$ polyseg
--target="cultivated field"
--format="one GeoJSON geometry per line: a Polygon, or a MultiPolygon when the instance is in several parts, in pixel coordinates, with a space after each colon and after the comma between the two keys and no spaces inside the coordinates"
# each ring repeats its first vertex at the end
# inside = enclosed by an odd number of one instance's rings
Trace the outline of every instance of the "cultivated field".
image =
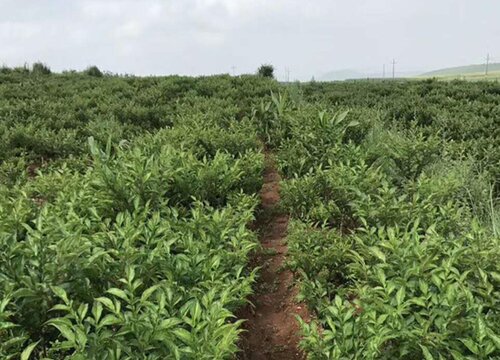
{"type": "Polygon", "coordinates": [[[105,76],[101,74],[38,74],[4,69],[0,76],[0,359],[339,359],[500,359],[500,86],[494,82],[388,81],[288,84],[257,76],[166,77],[148,78],[105,76]]]}

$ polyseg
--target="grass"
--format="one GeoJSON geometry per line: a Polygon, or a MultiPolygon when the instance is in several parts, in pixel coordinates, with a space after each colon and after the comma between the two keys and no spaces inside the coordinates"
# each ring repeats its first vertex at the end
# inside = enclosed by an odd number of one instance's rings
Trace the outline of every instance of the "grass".
{"type": "Polygon", "coordinates": [[[500,80],[500,71],[490,71],[487,76],[484,72],[464,73],[460,74],[434,75],[422,75],[415,78],[416,79],[420,79],[435,78],[448,81],[455,80],[478,81],[496,81],[500,80]]]}

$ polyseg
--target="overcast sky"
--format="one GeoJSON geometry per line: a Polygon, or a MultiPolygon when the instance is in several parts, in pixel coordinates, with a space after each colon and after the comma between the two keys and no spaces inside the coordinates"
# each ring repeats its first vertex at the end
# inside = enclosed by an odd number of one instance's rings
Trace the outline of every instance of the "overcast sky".
{"type": "Polygon", "coordinates": [[[285,68],[290,68],[290,78],[309,79],[331,70],[356,69],[367,71],[381,71],[382,65],[396,58],[398,71],[427,70],[436,68],[482,62],[488,52],[500,61],[500,0],[139,0],[0,0],[0,64],[16,65],[39,60],[45,62],[54,70],[81,69],[93,63],[102,69],[120,73],[149,74],[184,74],[193,75],[231,72],[234,65],[236,73],[253,72],[262,63],[274,63],[279,77],[284,77],[285,68]]]}

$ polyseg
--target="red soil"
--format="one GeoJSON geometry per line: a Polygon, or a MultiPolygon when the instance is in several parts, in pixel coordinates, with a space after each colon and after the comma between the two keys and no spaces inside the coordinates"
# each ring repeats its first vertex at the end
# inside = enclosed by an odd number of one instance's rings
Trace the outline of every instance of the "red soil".
{"type": "Polygon", "coordinates": [[[297,290],[294,284],[292,273],[283,267],[288,249],[284,241],[286,234],[289,216],[277,213],[276,209],[280,199],[279,190],[280,177],[270,156],[266,154],[267,164],[264,176],[264,184],[260,194],[265,218],[258,221],[261,232],[261,242],[264,250],[255,260],[258,266],[262,266],[255,293],[250,300],[254,307],[248,306],[239,317],[247,320],[244,325],[245,332],[240,345],[243,351],[238,358],[243,360],[264,359],[283,359],[291,360],[306,358],[297,346],[300,340],[298,324],[296,318],[296,314],[308,322],[309,316],[305,305],[296,301],[297,290]]]}

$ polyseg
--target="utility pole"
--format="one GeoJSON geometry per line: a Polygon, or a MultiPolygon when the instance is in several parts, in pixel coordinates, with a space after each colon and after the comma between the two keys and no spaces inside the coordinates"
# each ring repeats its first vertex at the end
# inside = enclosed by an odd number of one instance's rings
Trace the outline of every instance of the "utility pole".
{"type": "Polygon", "coordinates": [[[395,66],[396,62],[394,58],[392,61],[392,78],[394,81],[395,77],[395,66]]]}
{"type": "Polygon", "coordinates": [[[285,67],[286,79],[287,84],[290,80],[290,71],[288,67],[286,69],[285,67]]]}
{"type": "Polygon", "coordinates": [[[385,64],[383,64],[383,77],[385,80],[386,69],[385,64]]]}
{"type": "Polygon", "coordinates": [[[232,66],[231,67],[232,71],[232,75],[235,76],[235,71],[236,67],[234,65],[232,66]]]}
{"type": "Polygon", "coordinates": [[[488,70],[489,66],[490,56],[488,52],[486,59],[485,69],[485,73],[486,77],[488,74],[488,70]]]}

